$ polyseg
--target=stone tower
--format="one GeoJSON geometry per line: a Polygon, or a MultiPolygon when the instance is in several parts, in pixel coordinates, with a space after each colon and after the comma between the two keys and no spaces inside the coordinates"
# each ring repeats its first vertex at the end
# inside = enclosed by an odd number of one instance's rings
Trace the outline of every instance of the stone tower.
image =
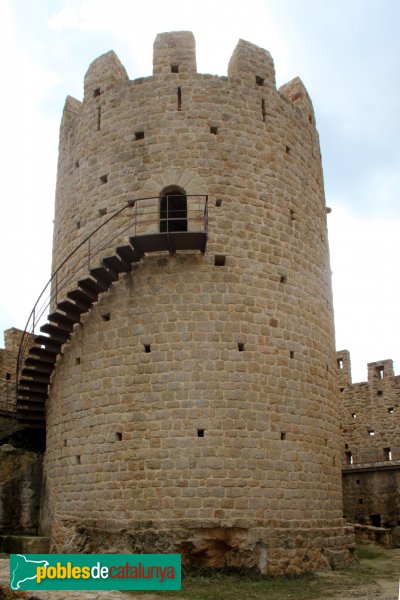
{"type": "Polygon", "coordinates": [[[67,98],[61,125],[54,235],[53,264],[59,275],[81,291],[69,293],[67,302],[53,295],[52,308],[69,315],[80,308],[80,322],[58,340],[60,346],[47,401],[46,495],[42,516],[42,529],[51,533],[53,551],[181,552],[184,561],[202,565],[245,565],[269,574],[300,572],[347,560],[352,538],[342,519],[341,462],[336,395],[337,376],[325,204],[319,144],[311,100],[299,78],[276,90],[273,60],[268,52],[240,39],[230,59],[227,78],[197,73],[194,36],[189,31],[159,34],[155,40],[153,76],[130,81],[114,51],[99,57],[90,66],[85,77],[83,102],[67,98]],[[110,280],[106,286],[86,239],[98,226],[101,255],[110,280]],[[67,257],[78,245],[73,266],[67,257]],[[84,312],[85,294],[92,299],[84,312]]]}

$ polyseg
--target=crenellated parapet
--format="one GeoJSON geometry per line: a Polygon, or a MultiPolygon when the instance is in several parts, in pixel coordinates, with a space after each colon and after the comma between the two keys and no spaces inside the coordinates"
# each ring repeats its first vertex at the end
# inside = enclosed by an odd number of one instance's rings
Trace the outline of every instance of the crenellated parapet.
{"type": "Polygon", "coordinates": [[[368,382],[352,383],[349,369],[350,361],[350,355],[348,351],[339,351],[337,355],[337,363],[339,374],[339,397],[341,409],[341,424],[345,446],[343,458],[345,464],[360,465],[398,461],[400,466],[400,376],[395,375],[393,367],[393,361],[389,359],[368,363],[368,382]]]}
{"type": "Polygon", "coordinates": [[[345,382],[343,378],[346,374],[347,366],[351,361],[348,351],[337,352],[338,368],[343,374],[339,381],[338,395],[342,436],[342,457],[344,504],[344,514],[349,522],[364,525],[387,528],[394,544],[400,540],[400,391],[400,376],[396,376],[393,369],[393,361],[389,359],[368,363],[368,381],[359,383],[345,382]]]}
{"type": "MultiPolygon", "coordinates": [[[[239,40],[228,65],[228,78],[197,73],[195,41],[191,31],[160,33],[153,44],[153,76],[130,81],[123,65],[112,50],[92,61],[85,76],[83,103],[69,96],[66,101],[61,124],[58,179],[55,219],[53,269],[57,266],[69,252],[111,213],[119,209],[132,197],[143,197],[160,193],[158,181],[165,180],[166,186],[179,185],[176,181],[203,179],[195,184],[206,194],[210,189],[195,156],[210,156],[223,172],[225,159],[241,154],[253,170],[252,179],[254,187],[262,185],[259,158],[267,170],[266,177],[278,170],[283,172],[289,162],[295,172],[290,184],[292,197],[291,205],[285,208],[293,223],[307,210],[302,199],[302,190],[308,177],[317,193],[322,184],[318,139],[311,101],[303,84],[298,78],[276,90],[274,63],[269,52],[247,41],[239,40]],[[159,156],[156,168],[149,169],[154,156],[159,156]],[[270,134],[276,128],[280,135],[275,138],[270,134]]],[[[323,192],[315,220],[315,233],[326,242],[326,221],[323,192]]]]}
{"type": "Polygon", "coordinates": [[[189,31],[180,31],[176,32],[170,32],[158,34],[154,42],[153,49],[153,75],[168,75],[171,73],[190,73],[192,74],[197,72],[196,60],[195,39],[193,33],[189,31]]]}
{"type": "Polygon", "coordinates": [[[315,126],[315,118],[314,111],[311,99],[302,81],[298,76],[292,80],[279,88],[279,92],[296,107],[311,124],[315,126]]]}
{"type": "Polygon", "coordinates": [[[228,77],[233,82],[251,86],[264,86],[276,89],[275,73],[274,64],[271,54],[267,51],[247,41],[240,39],[231,56],[228,67],[228,77]]]}
{"type": "Polygon", "coordinates": [[[111,50],[94,60],[89,67],[84,78],[84,99],[96,98],[106,91],[119,87],[128,82],[129,80],[126,70],[113,50],[111,50]]]}

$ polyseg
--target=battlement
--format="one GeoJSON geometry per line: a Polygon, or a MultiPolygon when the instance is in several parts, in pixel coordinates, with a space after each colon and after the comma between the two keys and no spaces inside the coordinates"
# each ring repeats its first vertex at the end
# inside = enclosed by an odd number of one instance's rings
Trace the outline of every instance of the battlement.
{"type": "Polygon", "coordinates": [[[342,413],[341,419],[345,445],[344,463],[352,465],[390,461],[400,460],[400,448],[398,443],[400,432],[399,412],[400,384],[400,376],[395,376],[393,368],[393,361],[389,359],[368,363],[368,382],[352,383],[350,371],[350,355],[348,351],[341,351],[336,353],[339,372],[339,395],[342,413]]]}
{"type": "MultiPolygon", "coordinates": [[[[375,385],[379,384],[385,378],[394,377],[393,359],[385,359],[375,362],[367,363],[368,379],[368,384],[375,385]]],[[[358,383],[352,381],[351,370],[351,363],[350,352],[347,350],[336,351],[339,387],[354,385],[358,383]]],[[[365,383],[361,382],[357,385],[365,385],[365,383]]]]}
{"type": "MultiPolygon", "coordinates": [[[[197,72],[195,39],[191,31],[162,32],[156,36],[153,47],[153,77],[179,83],[183,83],[191,77],[205,78],[197,72]]],[[[270,53],[266,50],[240,38],[228,63],[228,77],[215,77],[220,81],[228,85],[247,86],[251,89],[269,90],[277,92],[276,87],[274,63],[270,53]]],[[[93,122],[100,123],[102,103],[108,93],[123,88],[131,83],[141,83],[152,78],[148,77],[131,82],[125,68],[114,51],[111,50],[97,58],[91,63],[84,78],[84,102],[95,102],[97,109],[97,115],[93,122]]],[[[300,78],[296,78],[279,88],[279,94],[290,103],[314,126],[315,120],[312,104],[306,89],[300,78]]],[[[81,111],[82,105],[78,100],[68,96],[65,106],[61,127],[61,132],[67,131],[75,115],[81,111]]],[[[190,107],[186,103],[181,105],[181,110],[190,107]]],[[[266,111],[265,103],[262,110],[266,111]]]]}
{"type": "Polygon", "coordinates": [[[167,75],[171,73],[197,73],[195,39],[192,32],[186,31],[179,31],[177,32],[171,32],[161,33],[157,35],[153,46],[153,75],[167,75]]]}
{"type": "Polygon", "coordinates": [[[85,98],[90,97],[99,97],[103,93],[128,81],[128,76],[126,71],[118,57],[112,49],[94,60],[90,65],[84,79],[84,94],[85,98]]]}

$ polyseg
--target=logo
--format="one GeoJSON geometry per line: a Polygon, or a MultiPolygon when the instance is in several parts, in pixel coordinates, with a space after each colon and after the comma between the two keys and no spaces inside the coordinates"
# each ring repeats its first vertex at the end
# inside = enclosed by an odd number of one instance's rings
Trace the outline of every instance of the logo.
{"type": "Polygon", "coordinates": [[[177,554],[64,554],[58,555],[12,554],[10,558],[10,590],[181,590],[181,556],[177,554]]]}

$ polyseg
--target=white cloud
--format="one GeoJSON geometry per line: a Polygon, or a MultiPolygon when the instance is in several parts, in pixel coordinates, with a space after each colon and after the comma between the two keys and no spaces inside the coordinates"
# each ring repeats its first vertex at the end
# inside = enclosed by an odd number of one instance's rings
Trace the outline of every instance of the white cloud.
{"type": "Polygon", "coordinates": [[[31,58],[16,42],[10,4],[3,2],[0,6],[0,51],[3,56],[13,58],[2,62],[2,76],[7,85],[0,97],[0,114],[8,116],[2,120],[1,148],[2,174],[2,184],[0,253],[2,257],[2,279],[7,282],[7,296],[1,296],[1,322],[4,327],[16,326],[23,327],[34,298],[49,275],[53,207],[57,148],[58,122],[45,115],[38,106],[58,78],[42,65],[34,62],[31,58]]]}
{"type": "Polygon", "coordinates": [[[190,30],[194,32],[197,44],[198,66],[200,72],[210,72],[222,75],[226,73],[229,58],[239,38],[243,38],[267,48],[280,56],[280,68],[284,69],[289,60],[290,40],[285,37],[267,4],[261,0],[250,0],[246,3],[236,0],[216,2],[208,0],[198,3],[192,3],[182,0],[172,0],[168,2],[152,0],[139,6],[130,0],[115,0],[112,4],[107,0],[82,0],[78,2],[71,0],[57,13],[50,19],[50,25],[55,31],[74,30],[93,32],[107,32],[113,35],[118,45],[123,41],[131,54],[134,63],[144,76],[152,72],[152,44],[157,33],[165,31],[180,30],[190,30]]]}
{"type": "Polygon", "coordinates": [[[367,219],[351,213],[342,206],[337,205],[329,216],[329,233],[331,252],[337,349],[350,349],[352,360],[353,381],[366,381],[366,363],[391,357],[400,366],[399,346],[400,332],[400,315],[398,311],[398,301],[400,294],[400,280],[397,276],[397,258],[400,254],[400,220],[384,218],[376,219],[367,219]]]}

